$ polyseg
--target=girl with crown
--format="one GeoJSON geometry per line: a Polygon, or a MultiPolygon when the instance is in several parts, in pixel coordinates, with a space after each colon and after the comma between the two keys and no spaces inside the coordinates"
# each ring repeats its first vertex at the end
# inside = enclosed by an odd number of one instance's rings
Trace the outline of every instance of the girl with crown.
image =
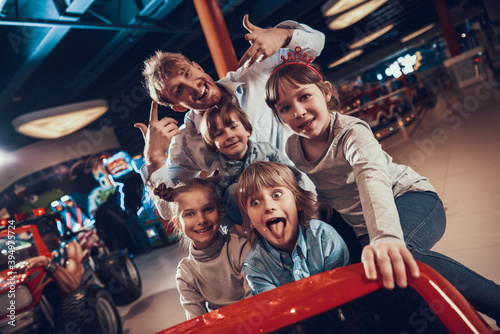
{"type": "Polygon", "coordinates": [[[294,133],[287,141],[286,152],[297,168],[307,174],[316,186],[319,201],[325,201],[340,213],[346,222],[351,226],[363,248],[361,256],[367,278],[371,280],[377,279],[377,267],[386,288],[391,289],[396,285],[401,288],[407,287],[406,268],[414,278],[419,278],[418,260],[431,266],[452,283],[478,309],[500,323],[500,286],[476,273],[450,258],[430,250],[445,232],[446,218],[443,204],[429,180],[407,166],[394,163],[391,156],[384,151],[374,137],[368,124],[360,119],[338,113],[339,101],[332,84],[324,79],[319,67],[310,63],[313,59],[300,55],[300,48],[294,57],[282,58],[285,62],[274,70],[266,84],[266,102],[272,110],[277,120],[288,127],[294,133]]]}

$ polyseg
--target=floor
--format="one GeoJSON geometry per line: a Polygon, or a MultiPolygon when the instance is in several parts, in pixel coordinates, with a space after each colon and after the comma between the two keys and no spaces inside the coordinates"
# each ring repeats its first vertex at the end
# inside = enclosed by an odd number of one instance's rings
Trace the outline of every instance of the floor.
{"type": "MultiPolygon", "coordinates": [[[[437,89],[438,99],[435,107],[426,111],[415,124],[381,141],[384,149],[392,155],[396,162],[407,164],[421,174],[428,177],[444,202],[447,214],[447,229],[445,235],[437,244],[434,249],[457,260],[470,268],[496,282],[500,282],[500,227],[500,148],[500,87],[493,79],[465,89],[460,94],[437,89]]],[[[139,300],[131,305],[119,308],[124,328],[124,334],[153,333],[184,321],[185,316],[179,301],[179,296],[175,286],[175,271],[178,261],[188,252],[177,245],[169,245],[155,250],[145,255],[137,256],[136,261],[141,273],[143,284],[143,295],[139,300]]],[[[492,325],[492,319],[485,318],[492,325]]]]}

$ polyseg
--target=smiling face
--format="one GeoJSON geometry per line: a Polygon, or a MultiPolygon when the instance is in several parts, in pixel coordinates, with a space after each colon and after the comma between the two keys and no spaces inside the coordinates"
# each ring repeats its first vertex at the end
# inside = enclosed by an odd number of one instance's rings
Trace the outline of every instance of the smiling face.
{"type": "Polygon", "coordinates": [[[248,137],[250,136],[250,132],[246,130],[243,124],[239,121],[235,115],[231,115],[231,124],[227,126],[224,125],[223,120],[219,117],[217,121],[217,128],[213,135],[213,140],[218,151],[231,160],[242,160],[246,154],[248,147],[248,137]]]}
{"type": "Polygon", "coordinates": [[[218,204],[215,196],[208,191],[202,188],[196,188],[183,192],[177,196],[176,201],[178,205],[178,218],[174,220],[175,225],[192,241],[195,249],[204,249],[210,246],[217,238],[220,222],[218,204]]]}
{"type": "Polygon", "coordinates": [[[299,225],[298,218],[298,211],[301,209],[297,207],[293,193],[288,189],[284,187],[267,187],[262,187],[249,197],[246,204],[248,216],[253,226],[259,233],[263,237],[275,248],[290,253],[292,252],[297,242],[299,225]]]}
{"type": "Polygon", "coordinates": [[[313,84],[298,85],[287,83],[281,88],[280,94],[280,98],[275,107],[280,118],[292,131],[298,135],[312,140],[321,138],[328,134],[330,115],[327,104],[331,97],[331,92],[321,90],[317,85],[313,84]]]}
{"type": "Polygon", "coordinates": [[[177,75],[171,76],[165,84],[162,94],[174,105],[180,106],[185,108],[199,111],[203,111],[212,107],[221,99],[222,94],[221,89],[217,86],[215,82],[197,63],[194,62],[188,66],[186,70],[180,70],[177,75]]]}

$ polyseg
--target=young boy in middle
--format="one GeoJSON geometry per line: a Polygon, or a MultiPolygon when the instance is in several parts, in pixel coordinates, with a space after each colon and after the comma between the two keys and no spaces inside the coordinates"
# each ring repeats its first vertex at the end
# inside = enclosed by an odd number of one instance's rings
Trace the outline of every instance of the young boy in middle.
{"type": "Polygon", "coordinates": [[[252,247],[244,262],[244,267],[246,278],[254,295],[309,276],[349,264],[349,254],[345,242],[333,227],[321,221],[316,219],[317,207],[314,194],[300,187],[289,168],[279,163],[261,161],[250,164],[243,172],[237,186],[237,197],[243,219],[243,227],[249,230],[248,239],[252,247]]]}
{"type": "Polygon", "coordinates": [[[235,189],[242,171],[250,164],[256,161],[270,161],[282,163],[290,168],[298,182],[303,185],[301,172],[297,169],[287,156],[267,142],[254,142],[248,139],[252,132],[252,126],[245,112],[238,105],[231,103],[224,103],[211,109],[204,114],[200,128],[201,134],[208,148],[219,153],[208,172],[208,177],[212,177],[218,185],[223,208],[231,220],[240,225],[242,224],[241,215],[236,200],[235,189]]]}

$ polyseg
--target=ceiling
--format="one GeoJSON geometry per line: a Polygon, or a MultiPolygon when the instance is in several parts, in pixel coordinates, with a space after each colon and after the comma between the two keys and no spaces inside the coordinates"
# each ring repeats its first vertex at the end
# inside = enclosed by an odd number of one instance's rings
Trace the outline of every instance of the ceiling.
{"type": "MultiPolygon", "coordinates": [[[[133,125],[136,121],[147,122],[150,102],[141,85],[141,63],[157,49],[182,53],[198,63],[213,77],[217,77],[192,1],[178,0],[0,0],[0,118],[0,150],[12,151],[38,140],[14,132],[12,119],[28,112],[86,100],[102,98],[108,101],[110,109],[103,117],[112,125],[122,148],[133,155],[143,152],[143,138],[133,125]]],[[[390,0],[377,10],[354,25],[338,31],[328,30],[321,9],[326,0],[295,1],[291,0],[219,0],[238,59],[250,45],[243,37],[245,32],[241,23],[244,14],[249,14],[251,22],[262,27],[273,26],[288,18],[308,25],[326,33],[326,46],[321,56],[316,60],[323,68],[346,53],[348,44],[379,27],[394,22],[395,28],[364,47],[364,54],[350,62],[325,72],[332,77],[344,76],[366,64],[390,55],[404,47],[400,38],[437,20],[434,0],[390,0]]],[[[473,7],[482,7],[478,1],[446,0],[452,12],[466,13],[473,7]]],[[[164,115],[183,117],[167,108],[159,110],[164,115]]],[[[103,124],[102,119],[89,124],[88,129],[97,129],[103,124]]]]}

